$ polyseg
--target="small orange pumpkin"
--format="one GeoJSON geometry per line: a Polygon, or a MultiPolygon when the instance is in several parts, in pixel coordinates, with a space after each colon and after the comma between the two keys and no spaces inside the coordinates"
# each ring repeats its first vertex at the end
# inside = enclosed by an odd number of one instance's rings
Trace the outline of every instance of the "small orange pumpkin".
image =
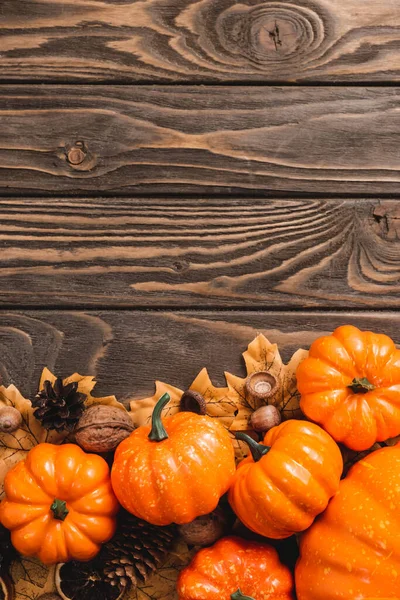
{"type": "Polygon", "coordinates": [[[212,512],[216,507],[220,498],[228,489],[234,476],[235,470],[234,450],[229,433],[216,419],[188,412],[181,412],[161,420],[161,412],[170,399],[169,394],[164,394],[155,406],[152,417],[152,427],[142,426],[137,429],[117,447],[112,470],[112,484],[117,497],[124,508],[136,516],[155,525],[182,524],[191,522],[198,516],[212,512]]]}
{"type": "Polygon", "coordinates": [[[234,481],[229,491],[229,501],[238,518],[250,529],[263,536],[276,539],[286,538],[309,527],[317,515],[325,509],[331,497],[337,492],[343,467],[342,457],[339,448],[334,441],[322,428],[312,423],[296,420],[288,420],[267,432],[263,444],[259,444],[244,433],[235,434],[237,438],[245,441],[250,445],[251,454],[238,465],[234,481]]]}
{"type": "Polygon", "coordinates": [[[339,492],[332,500],[327,509],[300,538],[300,558],[297,563],[295,575],[298,600],[400,600],[400,527],[399,518],[400,496],[400,443],[395,446],[383,448],[372,453],[355,464],[340,484],[339,492]]]}
{"type": "Polygon", "coordinates": [[[14,546],[22,555],[37,556],[44,564],[52,564],[75,559],[85,561],[93,558],[99,551],[102,543],[110,539],[115,532],[116,516],[119,506],[111,487],[108,464],[99,456],[85,453],[81,448],[73,444],[57,445],[42,443],[33,448],[24,460],[15,465],[5,476],[5,498],[0,505],[0,522],[11,531],[11,539],[14,546]]]}
{"type": "Polygon", "coordinates": [[[280,563],[276,550],[269,545],[246,541],[234,536],[220,539],[213,547],[200,550],[195,556],[190,564],[180,574],[177,585],[179,600],[294,600],[294,585],[293,578],[288,568],[280,563]]]}
{"type": "Polygon", "coordinates": [[[311,345],[308,357],[299,366],[296,373],[298,389],[301,394],[300,407],[308,418],[320,424],[336,441],[341,442],[353,450],[361,451],[369,448],[379,441],[383,441],[400,434],[400,352],[388,336],[367,331],[363,332],[351,325],[345,325],[336,329],[332,335],[319,338],[311,345]]]}

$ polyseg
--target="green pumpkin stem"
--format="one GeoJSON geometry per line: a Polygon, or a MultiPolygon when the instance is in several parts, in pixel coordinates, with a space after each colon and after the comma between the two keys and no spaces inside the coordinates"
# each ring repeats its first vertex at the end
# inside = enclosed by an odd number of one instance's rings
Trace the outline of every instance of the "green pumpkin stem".
{"type": "Polygon", "coordinates": [[[64,521],[67,516],[69,512],[66,506],[66,502],[56,498],[52,504],[50,508],[52,510],[54,518],[58,520],[64,521]]]}
{"type": "Polygon", "coordinates": [[[231,600],[253,600],[255,599],[251,597],[243,594],[239,588],[235,593],[231,594],[231,600]]]}
{"type": "MultiPolygon", "coordinates": [[[[271,448],[270,446],[266,446],[257,442],[250,437],[246,434],[238,431],[235,435],[236,439],[241,440],[247,443],[249,447],[254,461],[257,462],[265,455],[269,452],[271,448]]],[[[238,598],[242,598],[239,595],[238,598]]]]}
{"type": "Polygon", "coordinates": [[[363,377],[365,378],[354,378],[352,382],[348,387],[355,393],[366,393],[370,391],[372,391],[376,389],[375,385],[370,383],[367,378],[363,377]]]}
{"type": "Polygon", "coordinates": [[[148,437],[152,441],[159,442],[164,440],[168,438],[168,435],[163,425],[161,418],[162,411],[166,405],[170,400],[170,394],[166,393],[162,396],[161,396],[154,408],[152,415],[152,427],[148,437]]]}

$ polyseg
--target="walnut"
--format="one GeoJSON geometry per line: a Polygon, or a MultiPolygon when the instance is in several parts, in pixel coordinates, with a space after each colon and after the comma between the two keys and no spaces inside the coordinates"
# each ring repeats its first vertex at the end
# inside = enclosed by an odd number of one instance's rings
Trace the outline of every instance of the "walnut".
{"type": "Polygon", "coordinates": [[[93,405],[87,409],[77,424],[75,431],[76,443],[86,451],[91,452],[104,453],[113,451],[133,431],[134,426],[128,412],[112,406],[104,405],[93,405]]]}
{"type": "Polygon", "coordinates": [[[218,506],[212,513],[198,517],[192,522],[178,526],[178,533],[187,544],[195,546],[209,546],[213,544],[220,538],[228,534],[235,520],[235,516],[230,507],[224,509],[218,506]]]}
{"type": "Polygon", "coordinates": [[[0,433],[12,433],[19,429],[22,423],[22,416],[20,412],[15,408],[11,406],[4,406],[0,408],[0,433]]]}

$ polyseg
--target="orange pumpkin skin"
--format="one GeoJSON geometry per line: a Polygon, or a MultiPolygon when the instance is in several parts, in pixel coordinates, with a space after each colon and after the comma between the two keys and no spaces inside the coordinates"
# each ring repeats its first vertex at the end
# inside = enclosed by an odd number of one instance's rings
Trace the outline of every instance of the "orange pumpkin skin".
{"type": "Polygon", "coordinates": [[[295,575],[298,600],[365,600],[375,599],[388,600],[400,597],[400,540],[399,517],[400,495],[400,445],[377,450],[352,467],[345,479],[341,481],[338,494],[333,498],[325,512],[301,538],[300,553],[295,575]]]}
{"type": "Polygon", "coordinates": [[[243,597],[249,597],[255,600],[294,600],[294,586],[292,574],[288,568],[280,563],[276,550],[269,545],[246,541],[237,537],[228,537],[220,540],[212,547],[200,550],[189,565],[180,574],[177,584],[179,600],[230,600],[240,588],[243,597]]]}
{"type": "Polygon", "coordinates": [[[230,436],[226,429],[214,419],[187,412],[182,412],[161,420],[169,438],[159,441],[151,441],[148,436],[151,430],[150,426],[142,426],[137,429],[119,445],[116,451],[112,471],[112,483],[115,494],[124,508],[134,515],[155,525],[182,524],[190,522],[200,515],[207,514],[215,509],[221,496],[227,491],[232,481],[235,471],[234,451],[230,436]]]}
{"type": "Polygon", "coordinates": [[[234,481],[229,492],[229,501],[237,516],[248,528],[261,535],[275,539],[283,539],[308,528],[316,516],[325,509],[330,499],[337,491],[343,467],[342,457],[339,448],[331,437],[317,425],[304,421],[288,420],[266,433],[263,444],[271,449],[256,462],[251,455],[239,464],[234,481]]]}
{"type": "Polygon", "coordinates": [[[57,445],[42,443],[32,449],[24,460],[15,465],[5,476],[5,497],[0,506],[0,522],[11,531],[11,537],[14,547],[22,554],[28,556],[36,556],[46,565],[75,559],[85,561],[94,557],[99,551],[102,543],[111,538],[115,531],[116,523],[115,516],[119,507],[111,486],[108,464],[98,455],[87,454],[74,444],[57,445]],[[63,520],[56,518],[51,507],[55,499],[66,502],[65,507],[68,513],[63,520]]]}
{"type": "Polygon", "coordinates": [[[361,451],[369,448],[378,441],[383,441],[400,434],[400,352],[388,336],[360,330],[347,324],[336,329],[332,335],[319,338],[311,345],[309,355],[299,366],[296,373],[298,389],[301,394],[300,408],[310,419],[318,423],[331,434],[334,439],[355,450],[361,451]],[[357,382],[364,381],[364,385],[353,385],[357,382]]]}

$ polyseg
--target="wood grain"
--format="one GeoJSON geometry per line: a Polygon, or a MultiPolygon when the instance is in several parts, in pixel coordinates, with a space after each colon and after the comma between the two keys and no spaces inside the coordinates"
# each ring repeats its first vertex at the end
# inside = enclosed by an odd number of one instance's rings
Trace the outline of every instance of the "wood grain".
{"type": "Polygon", "coordinates": [[[400,305],[400,206],[396,201],[362,200],[283,200],[243,199],[217,200],[108,198],[104,199],[31,199],[0,199],[0,306],[64,307],[70,306],[89,307],[209,307],[218,308],[281,307],[381,307],[384,296],[386,308],[400,305]]]}
{"type": "Polygon", "coordinates": [[[339,81],[343,82],[400,81],[400,4],[395,1],[363,0],[361,9],[359,0],[275,0],[242,0],[239,4],[233,0],[30,0],[2,0],[0,8],[1,55],[0,77],[8,81],[119,81],[123,82],[144,81],[220,82],[239,81],[339,81]]]}
{"type": "Polygon", "coordinates": [[[273,192],[346,194],[351,193],[398,193],[400,179],[400,133],[400,88],[313,88],[213,87],[47,86],[5,86],[0,97],[0,193],[40,194],[56,192],[66,194],[137,193],[230,193],[269,194],[273,192]]]}
{"type": "Polygon", "coordinates": [[[182,389],[188,387],[203,366],[208,368],[214,385],[225,385],[223,372],[228,371],[244,376],[244,367],[241,354],[256,334],[262,332],[273,342],[277,343],[286,362],[298,347],[307,348],[316,337],[328,333],[341,324],[351,323],[363,329],[386,333],[400,344],[400,316],[397,312],[379,313],[342,313],[240,312],[228,311],[219,313],[203,311],[190,312],[108,311],[78,312],[58,311],[8,312],[0,311],[0,370],[4,384],[15,383],[28,398],[35,394],[42,368],[47,366],[62,377],[77,371],[83,374],[93,374],[97,377],[96,396],[116,394],[120,401],[153,395],[155,379],[165,381],[182,389]]]}

